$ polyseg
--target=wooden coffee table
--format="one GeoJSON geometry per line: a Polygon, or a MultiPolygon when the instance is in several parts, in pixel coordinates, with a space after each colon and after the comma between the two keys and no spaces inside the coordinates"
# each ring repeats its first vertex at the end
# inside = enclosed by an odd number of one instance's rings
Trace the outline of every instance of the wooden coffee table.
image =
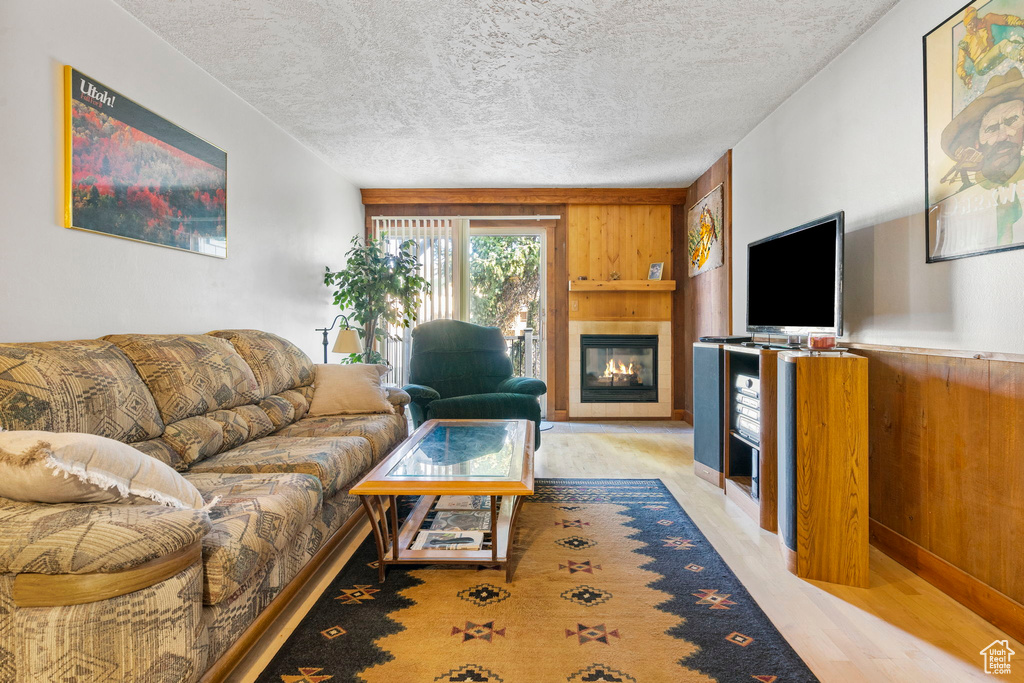
{"type": "Polygon", "coordinates": [[[512,578],[509,557],[516,520],[524,497],[534,493],[534,426],[528,420],[430,420],[417,429],[406,442],[389,455],[350,490],[359,496],[372,526],[379,557],[379,580],[384,582],[386,566],[394,564],[436,564],[491,565],[505,568],[507,582],[512,578]],[[418,535],[437,515],[436,505],[440,496],[479,496],[489,500],[490,530],[486,530],[480,550],[411,548],[418,535]],[[404,523],[398,526],[397,496],[420,496],[404,523]]]}

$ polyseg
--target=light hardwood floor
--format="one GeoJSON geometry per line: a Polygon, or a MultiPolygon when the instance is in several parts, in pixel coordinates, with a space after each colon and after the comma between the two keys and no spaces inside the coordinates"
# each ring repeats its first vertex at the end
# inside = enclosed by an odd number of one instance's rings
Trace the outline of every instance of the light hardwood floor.
{"type": "MultiPolygon", "coordinates": [[[[536,476],[562,478],[661,478],[784,636],[823,682],[938,681],[992,680],[982,670],[981,648],[1007,635],[880,552],[871,548],[871,588],[863,589],[799,580],[784,569],[775,535],[761,530],[716,488],[692,475],[692,428],[681,422],[556,423],[543,434],[543,446],[536,455],[536,476]]],[[[253,681],[368,532],[366,525],[356,530],[294,604],[252,652],[232,680],[253,681]]],[[[1010,638],[1010,647],[1018,653],[1014,674],[997,678],[1024,682],[1024,645],[1010,638]]]]}

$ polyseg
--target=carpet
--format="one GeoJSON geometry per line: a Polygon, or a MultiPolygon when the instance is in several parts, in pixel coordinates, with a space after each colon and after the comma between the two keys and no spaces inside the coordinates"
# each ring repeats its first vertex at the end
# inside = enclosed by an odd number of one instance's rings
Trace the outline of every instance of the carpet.
{"type": "Polygon", "coordinates": [[[528,683],[663,683],[689,681],[759,681],[766,683],[816,680],[660,480],[584,479],[537,479],[536,492],[522,507],[516,544],[516,566],[511,584],[500,570],[451,567],[390,567],[385,584],[378,584],[373,538],[367,538],[292,634],[258,680],[262,683],[417,683],[421,682],[528,683]]]}

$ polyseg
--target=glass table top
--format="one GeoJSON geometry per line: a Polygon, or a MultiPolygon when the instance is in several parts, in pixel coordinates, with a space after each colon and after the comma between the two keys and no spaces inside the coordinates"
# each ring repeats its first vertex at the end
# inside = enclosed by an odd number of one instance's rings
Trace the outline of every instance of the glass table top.
{"type": "Polygon", "coordinates": [[[488,421],[483,424],[442,421],[432,427],[406,455],[400,459],[388,473],[387,477],[464,478],[508,478],[522,467],[523,447],[523,435],[516,421],[488,421]]]}

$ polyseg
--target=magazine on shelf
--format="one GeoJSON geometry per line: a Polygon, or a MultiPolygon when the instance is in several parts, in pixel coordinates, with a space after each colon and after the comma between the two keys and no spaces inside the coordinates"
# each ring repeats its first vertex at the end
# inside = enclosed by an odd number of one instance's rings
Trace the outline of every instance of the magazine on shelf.
{"type": "Polygon", "coordinates": [[[412,550],[479,550],[482,546],[485,534],[481,531],[438,531],[427,530],[420,531],[411,547],[412,550]]]}
{"type": "Polygon", "coordinates": [[[438,510],[490,510],[490,497],[477,495],[473,496],[463,495],[443,495],[438,498],[435,507],[438,510]]]}
{"type": "Polygon", "coordinates": [[[452,531],[471,530],[489,530],[491,522],[489,510],[469,510],[463,511],[455,510],[453,511],[442,511],[437,513],[430,526],[430,530],[448,530],[452,531]]]}

